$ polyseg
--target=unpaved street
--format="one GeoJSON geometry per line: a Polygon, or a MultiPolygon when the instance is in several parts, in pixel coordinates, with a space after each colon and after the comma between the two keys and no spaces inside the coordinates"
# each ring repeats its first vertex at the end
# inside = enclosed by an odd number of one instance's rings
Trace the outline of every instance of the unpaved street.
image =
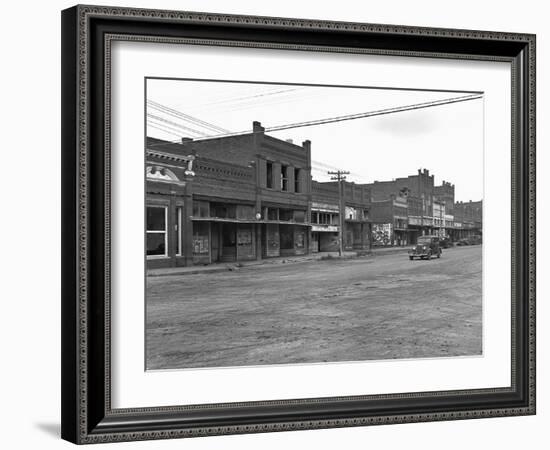
{"type": "Polygon", "coordinates": [[[344,260],[311,261],[294,264],[270,264],[243,268],[236,271],[147,278],[147,369],[163,369],[364,360],[395,358],[437,357],[482,354],[481,246],[446,249],[441,259],[409,261],[406,253],[344,260]]]}

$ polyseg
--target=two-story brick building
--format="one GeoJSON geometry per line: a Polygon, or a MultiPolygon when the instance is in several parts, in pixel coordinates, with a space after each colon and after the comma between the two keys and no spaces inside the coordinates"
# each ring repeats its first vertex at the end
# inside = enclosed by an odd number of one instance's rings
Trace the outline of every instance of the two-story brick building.
{"type": "MultiPolygon", "coordinates": [[[[310,250],[314,252],[337,251],[339,247],[340,217],[340,191],[337,182],[324,182],[312,181],[311,226],[311,240],[310,250]]],[[[342,193],[342,203],[344,215],[343,246],[344,250],[365,250],[371,248],[370,209],[371,204],[370,191],[366,185],[343,181],[341,189],[342,193]]]]}
{"type": "Polygon", "coordinates": [[[306,254],[309,250],[311,190],[311,144],[307,140],[301,146],[266,135],[260,123],[254,121],[252,133],[201,140],[182,139],[178,144],[149,138],[147,142],[146,197],[148,267],[163,267],[258,259],[268,257],[306,254]]]}

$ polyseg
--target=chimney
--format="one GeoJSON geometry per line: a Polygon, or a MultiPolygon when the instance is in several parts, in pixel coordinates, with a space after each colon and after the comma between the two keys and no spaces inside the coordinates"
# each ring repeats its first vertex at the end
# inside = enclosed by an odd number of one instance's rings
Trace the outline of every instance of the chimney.
{"type": "Polygon", "coordinates": [[[253,132],[256,133],[262,133],[266,130],[265,129],[261,124],[259,121],[253,121],[253,132]]]}

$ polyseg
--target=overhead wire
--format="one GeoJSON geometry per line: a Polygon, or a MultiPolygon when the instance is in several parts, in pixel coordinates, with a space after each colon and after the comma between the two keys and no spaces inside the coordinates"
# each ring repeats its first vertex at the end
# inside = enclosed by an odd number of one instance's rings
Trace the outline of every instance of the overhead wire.
{"type": "Polygon", "coordinates": [[[209,135],[208,134],[180,124],[169,120],[151,113],[147,113],[147,117],[158,121],[164,122],[175,128],[181,128],[181,129],[204,137],[208,137],[209,135]]]}
{"type": "Polygon", "coordinates": [[[192,123],[193,125],[202,127],[218,133],[229,133],[230,131],[206,121],[190,115],[153,101],[151,100],[146,101],[149,106],[156,110],[188,122],[192,123]]]}

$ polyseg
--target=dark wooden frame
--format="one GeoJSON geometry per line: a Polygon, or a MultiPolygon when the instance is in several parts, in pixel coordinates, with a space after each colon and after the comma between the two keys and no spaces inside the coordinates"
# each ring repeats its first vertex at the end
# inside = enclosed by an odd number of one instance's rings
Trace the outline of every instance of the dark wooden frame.
{"type": "Polygon", "coordinates": [[[76,443],[87,443],[380,424],[535,414],[535,35],[352,23],[88,6],[76,6],[62,12],[62,437],[76,443]],[[504,388],[312,399],[294,399],[282,401],[119,410],[112,409],[110,402],[110,320],[110,200],[109,83],[110,41],[114,39],[175,42],[182,39],[214,42],[218,45],[233,45],[325,51],[507,61],[512,62],[512,336],[512,385],[504,388]]]}

